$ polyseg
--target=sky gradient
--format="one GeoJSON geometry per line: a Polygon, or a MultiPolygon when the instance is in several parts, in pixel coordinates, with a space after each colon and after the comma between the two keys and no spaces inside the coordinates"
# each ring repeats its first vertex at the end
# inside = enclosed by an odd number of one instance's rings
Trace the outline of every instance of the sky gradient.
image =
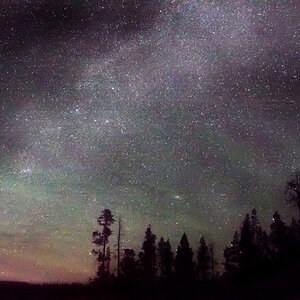
{"type": "MultiPolygon", "coordinates": [[[[0,3],[0,279],[38,282],[53,281],[86,281],[96,270],[95,257],[91,256],[93,231],[97,228],[96,220],[103,208],[110,208],[116,218],[122,214],[124,226],[123,246],[140,250],[146,226],[150,223],[158,237],[170,238],[174,250],[185,231],[195,248],[202,234],[209,241],[214,241],[220,262],[223,247],[228,244],[246,213],[255,206],[262,224],[267,228],[275,210],[279,210],[285,220],[295,213],[295,207],[284,202],[285,181],[300,164],[299,22],[300,2],[295,0],[269,1],[139,0],[135,1],[57,0],[9,0],[0,3]]],[[[111,246],[115,244],[113,236],[111,246]]]]}

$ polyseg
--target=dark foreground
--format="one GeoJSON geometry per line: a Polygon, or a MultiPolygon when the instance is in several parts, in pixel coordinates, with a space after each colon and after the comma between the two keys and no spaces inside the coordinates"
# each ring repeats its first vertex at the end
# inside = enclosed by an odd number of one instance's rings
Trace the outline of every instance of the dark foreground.
{"type": "Polygon", "coordinates": [[[181,299],[185,300],[192,299],[270,299],[300,299],[300,273],[295,276],[289,276],[284,272],[271,278],[264,279],[241,280],[237,278],[235,280],[223,279],[207,282],[198,282],[196,281],[183,284],[182,282],[159,282],[149,285],[140,283],[135,285],[116,282],[104,285],[62,284],[52,284],[34,285],[25,283],[11,282],[2,282],[0,285],[0,299],[41,300],[45,300],[76,299],[80,300],[105,299],[109,300],[120,299],[181,299]]]}

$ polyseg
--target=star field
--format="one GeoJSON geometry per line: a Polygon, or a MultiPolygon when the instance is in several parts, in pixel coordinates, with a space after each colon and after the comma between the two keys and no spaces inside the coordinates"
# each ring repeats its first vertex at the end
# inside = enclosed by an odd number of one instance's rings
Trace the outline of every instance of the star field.
{"type": "Polygon", "coordinates": [[[173,1],[146,0],[136,1],[67,1],[10,0],[0,5],[0,93],[0,241],[0,279],[35,281],[84,281],[93,276],[96,268],[95,259],[91,254],[91,235],[97,226],[96,219],[103,208],[110,208],[115,216],[121,215],[124,222],[123,246],[139,250],[146,226],[151,223],[156,234],[170,238],[174,250],[184,230],[195,247],[201,234],[215,243],[220,262],[223,247],[228,244],[246,212],[255,207],[263,225],[268,225],[276,208],[285,216],[290,216],[294,210],[283,201],[285,184],[290,174],[300,164],[299,39],[299,1],[204,1],[199,0],[173,1]]]}

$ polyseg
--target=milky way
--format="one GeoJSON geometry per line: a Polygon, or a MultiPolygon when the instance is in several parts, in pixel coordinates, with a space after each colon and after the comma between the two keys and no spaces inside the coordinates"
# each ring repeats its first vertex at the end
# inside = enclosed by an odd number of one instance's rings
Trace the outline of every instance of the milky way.
{"type": "Polygon", "coordinates": [[[262,224],[267,227],[276,208],[287,219],[295,209],[283,201],[286,180],[300,163],[299,38],[299,1],[208,1],[194,0],[178,1],[138,0],[134,2],[81,0],[46,1],[32,0],[24,1],[10,0],[0,4],[0,148],[0,279],[39,281],[85,281],[94,275],[96,258],[91,256],[91,232],[96,229],[96,218],[104,207],[110,208],[115,216],[122,216],[124,224],[123,246],[139,250],[146,226],[151,223],[155,233],[170,238],[175,249],[184,230],[195,247],[201,235],[216,245],[220,263],[222,249],[231,239],[246,212],[256,206],[262,224]]]}

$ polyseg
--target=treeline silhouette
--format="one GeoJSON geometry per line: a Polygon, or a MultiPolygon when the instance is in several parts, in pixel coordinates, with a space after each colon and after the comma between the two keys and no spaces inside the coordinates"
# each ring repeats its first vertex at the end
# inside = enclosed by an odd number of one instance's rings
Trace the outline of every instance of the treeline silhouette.
{"type": "MultiPolygon", "coordinates": [[[[97,275],[93,282],[106,282],[110,279],[118,279],[133,283],[139,281],[150,282],[158,280],[175,280],[181,282],[195,280],[207,281],[220,277],[220,273],[215,273],[214,249],[212,245],[207,245],[205,237],[201,237],[196,252],[191,248],[186,233],[183,234],[175,254],[172,249],[169,239],[160,238],[157,244],[156,236],[149,225],[146,230],[141,250],[137,256],[134,249],[123,249],[123,254],[120,260],[120,272],[117,278],[109,270],[111,255],[108,238],[112,233],[110,227],[114,222],[113,215],[109,209],[104,209],[97,221],[103,230],[93,232],[94,242],[97,246],[97,250],[93,250],[99,264],[97,275]]],[[[300,220],[292,218],[289,225],[282,221],[278,212],[274,213],[269,233],[262,229],[255,208],[250,212],[246,214],[239,232],[235,232],[231,244],[223,250],[224,262],[224,272],[221,277],[229,278],[237,277],[248,279],[252,276],[265,276],[275,271],[283,265],[294,262],[299,259],[300,247],[300,220]]]]}
{"type": "MultiPolygon", "coordinates": [[[[285,224],[276,210],[273,216],[273,221],[270,225],[269,233],[261,227],[256,210],[246,214],[239,231],[234,232],[232,243],[223,250],[224,262],[224,272],[221,278],[230,278],[249,279],[267,276],[292,263],[298,263],[300,256],[300,219],[291,218],[290,224],[285,224]]],[[[149,224],[146,230],[141,250],[137,256],[134,249],[123,249],[122,257],[120,257],[120,236],[121,224],[119,219],[118,246],[118,267],[117,279],[132,283],[141,282],[151,283],[159,280],[168,281],[173,280],[179,282],[215,280],[220,277],[220,273],[215,273],[215,266],[214,249],[213,245],[207,245],[205,237],[200,237],[199,246],[195,251],[191,248],[185,232],[182,237],[175,253],[171,248],[170,240],[162,237],[158,241],[149,224]]],[[[115,221],[110,209],[104,209],[98,219],[99,229],[93,233],[93,243],[97,246],[93,253],[97,256],[98,270],[94,283],[115,280],[115,275],[110,273],[109,267],[111,258],[110,248],[106,246],[112,233],[111,226],[115,221]]],[[[300,213],[300,172],[296,171],[291,181],[287,182],[287,188],[285,192],[287,199],[296,203],[300,213]]]]}
{"type": "MultiPolygon", "coordinates": [[[[213,251],[212,247],[207,246],[204,236],[200,240],[199,247],[197,251],[197,264],[193,260],[194,252],[190,246],[187,235],[184,233],[176,252],[176,256],[174,256],[169,239],[165,240],[162,236],[156,244],[157,237],[152,231],[150,224],[146,230],[144,240],[140,251],[137,256],[134,249],[123,249],[123,253],[122,257],[119,261],[118,269],[122,270],[118,275],[118,279],[120,279],[132,282],[138,280],[153,281],[159,278],[169,280],[173,278],[179,278],[182,280],[190,280],[195,278],[199,278],[206,280],[212,276],[213,262],[212,255],[213,251]]],[[[93,242],[96,246],[92,253],[96,255],[99,264],[97,274],[95,281],[106,281],[110,278],[115,279],[114,274],[110,274],[109,268],[111,257],[110,248],[107,246],[109,242],[109,238],[112,233],[110,227],[115,221],[111,212],[109,209],[104,209],[98,219],[98,224],[102,228],[98,231],[93,232],[93,242]]]]}
{"type": "MultiPolygon", "coordinates": [[[[144,240],[138,253],[133,249],[127,248],[123,249],[121,244],[122,228],[121,218],[118,220],[117,241],[117,274],[110,271],[112,254],[110,240],[112,233],[111,227],[116,222],[110,209],[104,209],[97,220],[99,228],[93,232],[92,239],[94,246],[93,254],[97,257],[98,268],[96,275],[88,284],[54,284],[32,285],[25,283],[0,282],[0,299],[100,299],[220,299],[300,299],[300,219],[291,218],[290,223],[285,223],[281,218],[278,212],[275,212],[268,231],[264,230],[260,224],[256,209],[246,214],[239,230],[234,233],[232,241],[223,251],[223,273],[215,272],[215,250],[213,244],[208,244],[203,236],[199,240],[197,249],[191,249],[186,233],[184,233],[176,250],[172,249],[170,241],[163,238],[157,239],[150,225],[146,228],[144,240]]],[[[300,212],[300,174],[298,170],[293,176],[291,181],[287,182],[286,199],[296,204],[300,212]]]]}

